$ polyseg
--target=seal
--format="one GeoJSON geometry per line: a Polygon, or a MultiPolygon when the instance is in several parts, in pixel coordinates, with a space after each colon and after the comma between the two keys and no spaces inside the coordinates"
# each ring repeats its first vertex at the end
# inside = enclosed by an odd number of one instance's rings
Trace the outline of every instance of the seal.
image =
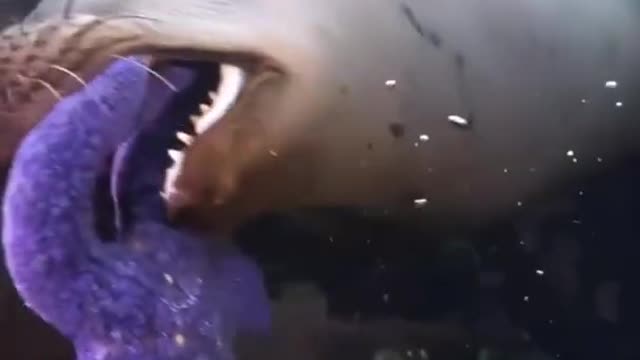
{"type": "Polygon", "coordinates": [[[169,152],[175,163],[167,171],[164,194],[172,210],[219,226],[234,226],[248,217],[267,211],[334,206],[372,207],[429,220],[430,224],[480,224],[504,215],[553,188],[612,164],[623,155],[637,151],[639,125],[632,120],[637,111],[639,45],[635,39],[640,30],[639,11],[632,1],[527,1],[397,0],[372,3],[367,0],[306,2],[297,0],[255,1],[189,0],[177,3],[156,0],[114,1],[79,0],[72,2],[43,0],[24,24],[5,30],[0,58],[1,87],[5,89],[2,128],[3,158],[7,160],[17,139],[62,97],[83,87],[82,83],[101,72],[114,57],[135,54],[152,55],[152,70],[179,59],[201,69],[199,78],[209,80],[210,95],[198,98],[192,127],[176,134],[184,145],[169,152]]]}

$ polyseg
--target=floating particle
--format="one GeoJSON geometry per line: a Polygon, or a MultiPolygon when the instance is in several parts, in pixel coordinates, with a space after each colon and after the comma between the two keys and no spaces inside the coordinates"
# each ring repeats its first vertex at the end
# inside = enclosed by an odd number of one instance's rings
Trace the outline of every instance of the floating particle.
{"type": "Polygon", "coordinates": [[[605,82],[605,87],[607,88],[614,89],[618,87],[618,82],[613,80],[610,80],[605,82]]]}
{"type": "Polygon", "coordinates": [[[409,356],[409,358],[413,357],[413,352],[412,350],[408,350],[406,352],[408,358],[409,356]]]}
{"type": "Polygon", "coordinates": [[[540,276],[543,276],[544,275],[544,271],[540,269],[538,269],[537,271],[536,269],[536,274],[540,276]]]}
{"type": "Polygon", "coordinates": [[[393,88],[397,85],[397,81],[395,80],[388,80],[385,82],[385,86],[387,86],[389,88],[393,88]]]}
{"type": "Polygon", "coordinates": [[[449,115],[448,118],[449,121],[457,125],[462,126],[467,126],[469,125],[469,121],[465,118],[458,115],[449,115]]]}
{"type": "Polygon", "coordinates": [[[166,273],[163,274],[163,275],[166,282],[170,284],[173,284],[174,283],[174,279],[173,278],[170,274],[166,273]]]}
{"type": "Polygon", "coordinates": [[[183,334],[177,333],[174,337],[174,339],[175,343],[179,346],[184,346],[186,340],[183,334]]]}
{"type": "Polygon", "coordinates": [[[388,293],[384,293],[386,294],[383,294],[383,302],[388,303],[390,299],[390,295],[388,293]]]}
{"type": "Polygon", "coordinates": [[[426,349],[419,349],[419,355],[421,359],[429,359],[429,355],[426,349]]]}
{"type": "Polygon", "coordinates": [[[417,207],[421,207],[425,206],[428,202],[428,199],[424,198],[419,198],[421,199],[415,199],[414,201],[414,205],[417,207]]]}
{"type": "Polygon", "coordinates": [[[419,137],[420,142],[426,142],[430,140],[430,139],[429,135],[425,134],[421,134],[419,137]]]}

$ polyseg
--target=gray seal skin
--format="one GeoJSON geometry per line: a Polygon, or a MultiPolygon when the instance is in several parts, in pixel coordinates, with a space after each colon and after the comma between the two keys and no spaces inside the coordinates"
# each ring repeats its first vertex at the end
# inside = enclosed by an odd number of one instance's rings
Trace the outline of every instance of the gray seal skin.
{"type": "Polygon", "coordinates": [[[24,72],[45,81],[63,95],[82,87],[76,79],[51,68],[51,64],[63,66],[86,80],[103,70],[114,54],[151,54],[156,59],[195,59],[235,65],[247,74],[240,96],[217,123],[204,131],[180,154],[181,168],[173,175],[166,198],[173,211],[184,211],[219,227],[231,227],[257,212],[305,207],[358,206],[378,208],[418,217],[423,224],[480,224],[506,214],[560,185],[613,164],[619,158],[637,150],[638,123],[632,119],[637,112],[640,12],[635,1],[554,0],[407,0],[403,1],[339,0],[308,1],[296,0],[188,0],[177,2],[158,0],[79,0],[72,2],[43,0],[24,24],[6,30],[0,54],[0,87],[13,94],[3,101],[2,158],[8,160],[19,137],[58,101],[41,83],[25,81],[24,72]]]}

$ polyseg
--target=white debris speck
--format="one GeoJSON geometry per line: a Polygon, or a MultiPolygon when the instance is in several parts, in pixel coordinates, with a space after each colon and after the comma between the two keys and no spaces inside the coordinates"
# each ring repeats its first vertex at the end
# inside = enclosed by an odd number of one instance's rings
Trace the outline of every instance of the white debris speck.
{"type": "Polygon", "coordinates": [[[572,162],[575,163],[579,162],[578,161],[578,160],[575,156],[573,159],[572,157],[572,162]]]}
{"type": "Polygon", "coordinates": [[[524,296],[523,300],[526,302],[529,302],[529,296],[524,296]]]}
{"type": "Polygon", "coordinates": [[[610,80],[605,82],[605,87],[608,88],[613,89],[618,87],[618,82],[613,80],[610,80]]]}
{"type": "Polygon", "coordinates": [[[597,157],[596,159],[598,163],[599,161],[599,163],[603,162],[603,159],[601,157],[597,157]]]}
{"type": "Polygon", "coordinates": [[[516,205],[519,207],[523,206],[523,202],[521,201],[517,201],[516,205]]]}
{"type": "Polygon", "coordinates": [[[544,275],[544,271],[540,269],[538,269],[537,271],[536,269],[536,274],[540,276],[543,276],[544,275]]]}
{"type": "Polygon", "coordinates": [[[469,124],[468,120],[458,115],[449,115],[448,118],[449,121],[455,124],[463,126],[467,126],[469,124]]]}
{"type": "Polygon", "coordinates": [[[179,346],[184,346],[186,340],[183,334],[177,333],[174,337],[174,339],[175,343],[179,346]]]}
{"type": "Polygon", "coordinates": [[[508,173],[509,171],[509,169],[508,168],[504,168],[503,171],[504,173],[508,173]]]}
{"type": "Polygon", "coordinates": [[[575,154],[576,153],[572,150],[568,150],[566,154],[568,155],[566,156],[573,157],[575,154]]]}
{"type": "Polygon", "coordinates": [[[413,352],[412,350],[408,350],[406,351],[407,357],[412,358],[413,356],[413,352]]]}
{"type": "Polygon", "coordinates": [[[385,82],[385,86],[390,87],[388,88],[393,88],[397,85],[397,81],[395,80],[388,80],[385,82]]]}
{"type": "Polygon", "coordinates": [[[386,294],[383,294],[383,300],[386,304],[387,303],[389,302],[390,296],[388,293],[384,293],[386,294]]]}
{"type": "Polygon", "coordinates": [[[225,344],[221,336],[217,336],[216,339],[216,346],[218,349],[222,349],[225,348],[225,344]]]}
{"type": "Polygon", "coordinates": [[[582,100],[581,98],[581,103],[584,104],[585,104],[589,101],[588,100],[583,98],[582,100]]]}
{"type": "Polygon", "coordinates": [[[419,136],[419,140],[422,142],[426,142],[430,140],[430,139],[429,135],[425,134],[422,134],[419,136]]]}
{"type": "Polygon", "coordinates": [[[173,278],[170,274],[166,273],[163,274],[165,280],[166,280],[167,283],[172,284],[174,283],[174,279],[173,278]]]}
{"type": "Polygon", "coordinates": [[[421,199],[416,199],[414,200],[414,204],[416,207],[420,207],[424,206],[428,203],[428,199],[424,198],[419,198],[421,199]]]}
{"type": "Polygon", "coordinates": [[[619,108],[623,107],[624,103],[623,105],[623,102],[619,101],[615,103],[615,106],[619,108]]]}
{"type": "Polygon", "coordinates": [[[270,151],[269,149],[269,154],[273,157],[278,157],[279,155],[275,150],[271,149],[270,151]]]}

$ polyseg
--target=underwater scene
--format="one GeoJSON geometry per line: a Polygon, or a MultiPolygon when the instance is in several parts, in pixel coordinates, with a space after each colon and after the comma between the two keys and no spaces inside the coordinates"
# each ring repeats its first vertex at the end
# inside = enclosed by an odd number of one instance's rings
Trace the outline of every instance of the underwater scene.
{"type": "Polygon", "coordinates": [[[1,187],[0,360],[640,360],[640,186],[640,4],[627,0],[384,0],[0,0],[0,181],[1,187]]]}

